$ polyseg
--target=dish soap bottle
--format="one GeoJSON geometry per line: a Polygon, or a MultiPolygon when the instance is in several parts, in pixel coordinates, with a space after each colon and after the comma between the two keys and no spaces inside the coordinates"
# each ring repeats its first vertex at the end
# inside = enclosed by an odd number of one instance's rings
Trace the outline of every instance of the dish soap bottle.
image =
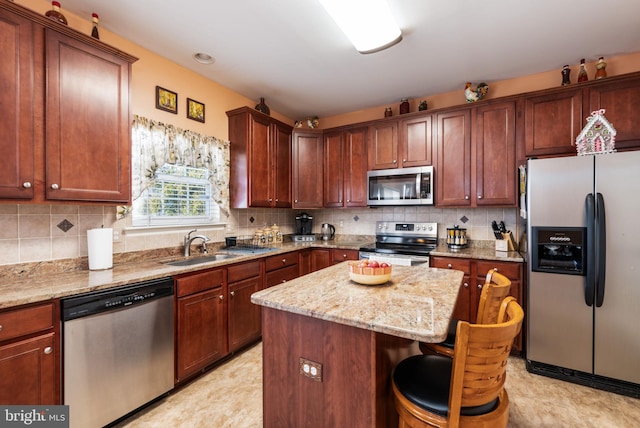
{"type": "Polygon", "coordinates": [[[65,17],[60,11],[60,7],[61,7],[59,2],[54,0],[53,2],[52,0],[52,9],[46,12],[45,15],[47,17],[62,24],[67,25],[67,21],[65,17]]]}

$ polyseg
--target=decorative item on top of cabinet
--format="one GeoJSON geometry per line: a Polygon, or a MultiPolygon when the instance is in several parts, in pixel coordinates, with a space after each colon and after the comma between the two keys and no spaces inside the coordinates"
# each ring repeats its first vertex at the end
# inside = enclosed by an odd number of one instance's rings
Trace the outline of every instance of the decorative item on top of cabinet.
{"type": "Polygon", "coordinates": [[[589,80],[588,75],[586,69],[585,60],[583,57],[580,61],[580,63],[578,77],[577,81],[580,82],[585,82],[589,80]]]}
{"type": "Polygon", "coordinates": [[[427,102],[426,100],[422,100],[419,104],[418,109],[419,111],[423,111],[427,110],[428,107],[427,102]]]}
{"type": "Polygon", "coordinates": [[[100,39],[98,27],[99,17],[97,13],[92,13],[92,28],[91,37],[92,37],[99,40],[100,39]]]}
{"type": "Polygon", "coordinates": [[[320,130],[300,130],[294,129],[292,136],[292,190],[293,208],[305,209],[308,208],[323,208],[323,132],[320,130]]]}
{"type": "Polygon", "coordinates": [[[51,19],[62,24],[67,25],[67,21],[66,17],[62,14],[60,10],[61,6],[59,2],[57,1],[52,1],[52,9],[47,11],[44,15],[51,19]]]}
{"type": "Polygon", "coordinates": [[[615,152],[615,142],[616,130],[608,120],[604,117],[605,109],[592,112],[587,119],[587,123],[576,139],[576,147],[578,156],[615,152]]]}
{"type": "Polygon", "coordinates": [[[259,103],[255,106],[255,109],[267,115],[270,115],[270,109],[266,103],[264,98],[260,98],[260,99],[259,103]]]}
{"type": "Polygon", "coordinates": [[[607,63],[605,62],[603,57],[599,57],[596,67],[595,80],[599,80],[607,77],[607,74],[606,69],[607,63]]]}
{"type": "Polygon", "coordinates": [[[399,114],[406,114],[410,112],[410,105],[408,99],[404,98],[401,101],[399,108],[399,114]]]}
{"type": "Polygon", "coordinates": [[[391,117],[393,116],[393,112],[391,107],[386,107],[384,113],[384,117],[391,117]]]}
{"type": "Polygon", "coordinates": [[[313,116],[315,117],[311,117],[307,118],[307,124],[310,129],[318,128],[319,126],[319,120],[318,116],[313,116]]]}
{"type": "Polygon", "coordinates": [[[237,109],[226,112],[229,120],[230,158],[230,208],[262,207],[277,208],[291,208],[291,138],[293,127],[247,107],[242,107],[237,109]]]}
{"type": "Polygon", "coordinates": [[[570,71],[569,65],[564,65],[561,71],[562,79],[562,81],[561,85],[564,86],[569,85],[571,84],[570,77],[571,69],[570,71]]]}
{"type": "Polygon", "coordinates": [[[484,82],[479,83],[475,89],[472,88],[471,82],[467,82],[464,89],[466,101],[469,103],[479,101],[487,95],[489,88],[488,84],[484,82]]]}

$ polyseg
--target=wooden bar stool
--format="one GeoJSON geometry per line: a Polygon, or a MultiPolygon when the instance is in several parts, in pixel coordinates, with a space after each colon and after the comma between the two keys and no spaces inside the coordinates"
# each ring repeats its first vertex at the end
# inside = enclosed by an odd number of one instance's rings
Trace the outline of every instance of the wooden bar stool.
{"type": "Polygon", "coordinates": [[[448,427],[476,427],[495,428],[507,426],[509,411],[509,397],[504,387],[508,359],[514,339],[520,332],[524,313],[514,297],[510,296],[503,300],[496,324],[470,324],[464,321],[458,321],[453,358],[439,354],[416,355],[403,360],[395,367],[392,377],[392,386],[395,407],[399,415],[399,428],[448,427]]]}
{"type": "MultiPolygon", "coordinates": [[[[505,276],[492,269],[488,271],[482,290],[479,302],[477,313],[476,324],[492,324],[497,321],[500,305],[504,298],[509,295],[511,285],[511,281],[505,276]]],[[[418,345],[423,354],[431,353],[436,353],[446,355],[451,357],[453,354],[453,348],[455,343],[457,324],[460,320],[452,319],[449,327],[449,331],[447,337],[444,342],[436,343],[426,343],[422,342],[418,345]]]]}

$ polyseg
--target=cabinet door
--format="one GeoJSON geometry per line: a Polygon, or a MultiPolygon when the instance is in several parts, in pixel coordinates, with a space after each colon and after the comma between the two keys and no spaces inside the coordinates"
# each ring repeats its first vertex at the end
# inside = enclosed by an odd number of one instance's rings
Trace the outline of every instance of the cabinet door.
{"type": "Polygon", "coordinates": [[[581,131],[584,118],[582,89],[564,90],[560,92],[532,97],[525,99],[525,153],[526,157],[537,156],[572,154],[576,154],[575,139],[581,131]]]}
{"type": "Polygon", "coordinates": [[[176,380],[181,381],[228,354],[227,347],[227,321],[226,302],[223,287],[219,287],[185,297],[177,299],[177,345],[176,380]]]}
{"type": "Polygon", "coordinates": [[[613,125],[617,131],[615,142],[616,149],[636,149],[640,148],[640,128],[638,125],[638,117],[640,117],[640,105],[638,105],[638,100],[640,96],[640,78],[636,77],[637,78],[627,79],[621,81],[594,86],[590,88],[590,107],[587,115],[596,110],[605,109],[605,116],[613,125]]]}
{"type": "Polygon", "coordinates": [[[291,191],[291,128],[283,126],[278,123],[272,124],[273,132],[273,189],[273,201],[270,201],[272,207],[291,208],[291,191]]]}
{"type": "Polygon", "coordinates": [[[367,128],[359,128],[346,131],[344,142],[344,159],[345,163],[343,168],[345,192],[344,193],[346,199],[343,206],[348,207],[367,207],[367,139],[367,128]]]}
{"type": "Polygon", "coordinates": [[[485,106],[477,107],[475,115],[476,119],[473,133],[476,169],[475,205],[480,206],[498,205],[503,206],[516,206],[516,167],[515,156],[516,152],[515,137],[515,105],[513,101],[485,106]]]}
{"type": "Polygon", "coordinates": [[[292,177],[293,195],[293,208],[305,209],[306,208],[322,208],[323,200],[323,137],[321,132],[293,131],[293,138],[292,177]]]}
{"type": "Polygon", "coordinates": [[[400,121],[399,150],[402,167],[411,167],[432,165],[432,140],[433,136],[432,123],[432,115],[427,115],[400,121]]]}
{"type": "Polygon", "coordinates": [[[328,267],[332,264],[331,261],[331,250],[327,249],[313,249],[311,253],[311,271],[314,272],[321,269],[328,267]]]}
{"type": "Polygon", "coordinates": [[[312,258],[312,249],[302,249],[298,253],[299,276],[303,276],[307,274],[312,272],[311,258],[312,258]]]}
{"type": "Polygon", "coordinates": [[[398,163],[398,126],[397,121],[387,121],[371,125],[368,127],[368,166],[370,170],[397,168],[401,166],[398,163]]]}
{"type": "Polygon", "coordinates": [[[471,206],[471,158],[470,113],[469,109],[437,114],[437,159],[435,175],[436,185],[436,205],[441,207],[448,206],[471,206]]]}
{"type": "Polygon", "coordinates": [[[130,133],[129,86],[130,64],[124,60],[61,34],[46,29],[46,186],[45,197],[50,200],[100,201],[128,203],[130,199],[130,155],[131,137],[130,133]]]}
{"type": "Polygon", "coordinates": [[[452,318],[465,321],[474,322],[472,305],[477,305],[475,302],[474,290],[471,283],[472,271],[473,266],[471,260],[465,259],[435,256],[430,258],[430,266],[436,268],[451,269],[460,270],[464,272],[463,280],[459,292],[452,318]]]}
{"type": "Polygon", "coordinates": [[[0,402],[4,405],[53,405],[58,404],[56,374],[58,370],[56,359],[57,352],[56,348],[57,344],[54,332],[13,343],[0,346],[0,393],[0,402]]]}
{"type": "Polygon", "coordinates": [[[323,205],[327,208],[338,208],[343,206],[344,194],[344,179],[343,171],[344,163],[343,140],[344,137],[341,131],[324,133],[324,174],[323,205]]]}
{"type": "Polygon", "coordinates": [[[344,261],[351,260],[359,260],[359,250],[339,249],[331,249],[332,260],[332,264],[340,263],[344,261]]]}
{"type": "Polygon", "coordinates": [[[251,295],[261,289],[262,285],[262,277],[258,276],[229,284],[229,351],[232,352],[260,338],[261,332],[261,313],[260,306],[256,305],[251,302],[251,295]]]}
{"type": "Polygon", "coordinates": [[[34,146],[35,130],[34,117],[42,115],[42,100],[34,99],[34,60],[35,56],[34,37],[34,25],[29,20],[0,9],[0,50],[3,54],[3,58],[0,62],[0,80],[3,94],[0,98],[0,110],[2,114],[0,118],[0,148],[2,152],[0,159],[0,198],[32,199],[34,195],[34,146]]]}
{"type": "Polygon", "coordinates": [[[273,186],[274,180],[274,166],[273,161],[274,155],[273,150],[271,129],[269,120],[260,116],[249,114],[249,139],[248,162],[249,178],[248,182],[249,190],[249,206],[254,207],[271,207],[274,196],[273,186]]]}

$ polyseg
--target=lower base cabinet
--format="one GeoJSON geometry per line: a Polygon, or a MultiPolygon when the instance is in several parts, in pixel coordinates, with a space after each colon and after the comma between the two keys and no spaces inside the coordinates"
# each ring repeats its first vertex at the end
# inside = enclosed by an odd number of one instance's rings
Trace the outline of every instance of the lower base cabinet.
{"type": "Polygon", "coordinates": [[[227,334],[227,298],[226,269],[223,268],[176,277],[176,314],[177,318],[176,327],[176,383],[182,382],[212,363],[222,358],[228,354],[227,334]]]}
{"type": "MultiPolygon", "coordinates": [[[[436,268],[444,268],[464,271],[463,283],[460,290],[453,317],[474,323],[477,317],[477,309],[483,284],[489,270],[496,270],[509,278],[512,283],[509,294],[516,298],[519,304],[524,307],[522,283],[523,273],[523,263],[457,258],[453,257],[431,256],[430,261],[430,266],[436,268]]],[[[522,331],[515,339],[512,349],[512,353],[521,354],[523,350],[523,334],[525,327],[523,326],[522,331]]]]}
{"type": "Polygon", "coordinates": [[[296,278],[300,276],[298,261],[299,258],[298,251],[286,253],[266,257],[265,262],[265,287],[269,287],[283,283],[296,278]]]}
{"type": "Polygon", "coordinates": [[[229,293],[228,305],[229,319],[229,330],[228,334],[229,352],[233,352],[261,338],[261,306],[251,303],[251,295],[263,288],[262,264],[260,260],[231,266],[227,270],[227,277],[229,293]]]}
{"type": "Polygon", "coordinates": [[[0,312],[0,403],[4,405],[60,405],[60,386],[59,305],[57,300],[49,303],[9,310],[0,312]]]}

